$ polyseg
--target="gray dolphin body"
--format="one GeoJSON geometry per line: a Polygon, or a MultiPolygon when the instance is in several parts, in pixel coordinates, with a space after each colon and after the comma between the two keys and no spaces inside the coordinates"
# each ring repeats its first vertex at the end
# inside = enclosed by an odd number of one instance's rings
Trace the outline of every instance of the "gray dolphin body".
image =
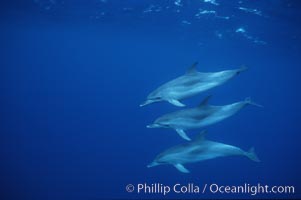
{"type": "Polygon", "coordinates": [[[225,119],[233,115],[239,111],[243,108],[248,105],[253,105],[257,106],[262,107],[262,106],[252,102],[249,98],[243,101],[227,105],[221,106],[216,106],[208,105],[208,101],[210,97],[209,95],[208,97],[204,99],[200,105],[196,108],[186,109],[166,114],[156,119],[153,124],[147,126],[147,128],[170,128],[175,129],[178,134],[185,140],[190,140],[190,139],[185,132],[185,130],[194,129],[204,127],[216,123],[225,119]]]}
{"type": "Polygon", "coordinates": [[[153,162],[146,167],[152,167],[165,164],[170,164],[174,166],[181,172],[185,173],[189,173],[189,170],[186,169],[183,164],[189,163],[193,163],[197,162],[216,158],[220,157],[233,156],[245,156],[254,161],[258,162],[260,161],[255,153],[254,148],[252,148],[247,152],[237,147],[226,144],[216,142],[208,140],[204,138],[205,131],[203,131],[196,139],[190,142],[173,147],[161,153],[155,158],[153,162]]]}
{"type": "Polygon", "coordinates": [[[228,70],[217,72],[204,73],[196,71],[196,67],[197,63],[194,63],[187,71],[184,75],[170,81],[166,83],[159,87],[148,95],[146,101],[139,106],[144,106],[155,102],[166,101],[176,106],[182,107],[185,106],[180,100],[193,96],[197,94],[205,91],[222,84],[239,74],[241,72],[246,70],[248,68],[244,67],[240,68],[241,69],[228,70]]]}

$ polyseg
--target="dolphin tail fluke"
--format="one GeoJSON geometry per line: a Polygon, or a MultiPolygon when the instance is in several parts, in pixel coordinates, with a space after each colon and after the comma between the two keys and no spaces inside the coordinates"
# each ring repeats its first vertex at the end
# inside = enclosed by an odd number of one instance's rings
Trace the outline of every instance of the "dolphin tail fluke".
{"type": "Polygon", "coordinates": [[[260,162],[260,161],[257,155],[256,155],[254,147],[252,147],[252,149],[251,147],[247,153],[246,151],[246,156],[250,159],[256,162],[260,162]]]}
{"type": "Polygon", "coordinates": [[[245,101],[247,104],[255,106],[260,107],[262,108],[263,106],[252,101],[250,97],[249,97],[245,99],[245,101]]]}
{"type": "Polygon", "coordinates": [[[242,65],[238,70],[238,72],[242,72],[248,70],[248,69],[249,68],[244,65],[242,65]]]}
{"type": "Polygon", "coordinates": [[[236,74],[237,75],[241,73],[242,72],[246,71],[246,70],[249,68],[244,65],[241,66],[241,67],[235,70],[236,74]]]}
{"type": "Polygon", "coordinates": [[[182,138],[186,140],[191,141],[191,140],[184,131],[183,129],[176,129],[176,131],[182,138]]]}
{"type": "Polygon", "coordinates": [[[187,169],[181,164],[175,164],[175,166],[174,164],[175,168],[179,170],[180,172],[185,173],[189,173],[191,172],[187,169]]]}

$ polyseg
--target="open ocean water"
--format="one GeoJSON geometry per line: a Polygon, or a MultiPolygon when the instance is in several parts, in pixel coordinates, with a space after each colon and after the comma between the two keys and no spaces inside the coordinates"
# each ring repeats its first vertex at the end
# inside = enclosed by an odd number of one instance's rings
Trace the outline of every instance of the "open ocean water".
{"type": "Polygon", "coordinates": [[[222,199],[261,198],[292,199],[301,198],[301,144],[301,89],[301,2],[296,0],[161,0],[39,0],[0,2],[0,53],[0,104],[1,108],[0,143],[0,199],[71,199],[222,199]],[[139,107],[149,93],[162,84],[183,74],[195,60],[199,62],[197,70],[203,72],[219,71],[247,66],[248,70],[222,85],[182,101],[188,108],[195,107],[208,95],[213,95],[209,103],[213,105],[224,105],[243,100],[248,97],[265,107],[248,106],[232,117],[216,124],[204,128],[187,131],[188,135],[193,138],[204,129],[208,131],[207,139],[241,147],[244,151],[253,146],[261,162],[254,162],[242,156],[225,157],[184,165],[191,172],[185,175],[171,165],[163,165],[150,168],[146,167],[159,153],[168,148],[186,142],[170,129],[146,129],[147,125],[163,114],[182,109],[165,102],[139,107]],[[209,191],[209,186],[259,186],[257,185],[278,186],[275,193],[256,192],[254,188],[244,193],[225,193],[209,191]],[[175,183],[187,187],[192,184],[200,188],[200,193],[188,191],[177,193],[173,190],[167,194],[145,190],[138,191],[138,184],[169,186],[172,190],[175,183]],[[127,184],[132,184],[134,192],[127,192],[127,184]],[[285,191],[285,186],[293,186],[294,191],[285,191]],[[206,184],[207,190],[201,193],[206,184]]]}

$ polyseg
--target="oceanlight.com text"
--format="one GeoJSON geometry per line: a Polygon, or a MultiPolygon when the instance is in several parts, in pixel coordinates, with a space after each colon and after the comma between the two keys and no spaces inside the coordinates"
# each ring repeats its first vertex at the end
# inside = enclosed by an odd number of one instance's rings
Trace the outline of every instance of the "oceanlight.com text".
{"type": "MultiPolygon", "coordinates": [[[[214,193],[225,194],[223,193],[233,194],[237,193],[238,194],[249,194],[253,196],[259,194],[294,194],[295,192],[295,187],[293,186],[276,186],[262,185],[259,183],[256,185],[245,184],[244,185],[236,186],[231,186],[227,185],[227,186],[215,184],[210,184],[208,190],[209,188],[210,193],[216,194],[214,193]]],[[[205,185],[205,191],[208,186],[209,185],[205,185]]]]}

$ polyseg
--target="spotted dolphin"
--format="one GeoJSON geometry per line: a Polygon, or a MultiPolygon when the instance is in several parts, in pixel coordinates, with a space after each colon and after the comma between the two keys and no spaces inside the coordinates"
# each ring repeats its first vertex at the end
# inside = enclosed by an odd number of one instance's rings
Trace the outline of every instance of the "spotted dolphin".
{"type": "Polygon", "coordinates": [[[189,170],[185,168],[184,164],[190,163],[194,163],[202,161],[216,158],[220,157],[233,156],[245,156],[252,160],[256,162],[260,162],[260,161],[255,153],[253,146],[249,151],[244,151],[240,148],[230,145],[212,141],[206,140],[204,136],[207,131],[203,131],[200,135],[197,136],[194,140],[187,143],[172,147],[164,151],[157,156],[154,161],[147,165],[148,168],[160,165],[169,164],[174,166],[181,172],[185,173],[189,173],[189,170]]]}
{"type": "Polygon", "coordinates": [[[147,100],[139,106],[144,106],[155,102],[166,101],[176,106],[182,107],[185,106],[180,100],[190,97],[225,83],[226,82],[247,69],[248,68],[244,67],[238,69],[221,71],[217,72],[213,72],[205,73],[196,71],[197,61],[187,70],[185,74],[162,85],[153,91],[147,96],[147,100]]]}
{"type": "Polygon", "coordinates": [[[156,119],[153,124],[147,125],[147,128],[171,128],[175,130],[182,138],[186,140],[190,140],[190,139],[185,132],[185,130],[194,129],[204,127],[209,125],[214,124],[227,118],[235,114],[243,108],[248,105],[254,105],[259,107],[263,107],[255,103],[250,100],[250,98],[247,98],[243,101],[238,102],[227,105],[219,106],[208,105],[208,102],[211,96],[207,96],[196,108],[185,109],[170,113],[164,115],[156,119]]]}

